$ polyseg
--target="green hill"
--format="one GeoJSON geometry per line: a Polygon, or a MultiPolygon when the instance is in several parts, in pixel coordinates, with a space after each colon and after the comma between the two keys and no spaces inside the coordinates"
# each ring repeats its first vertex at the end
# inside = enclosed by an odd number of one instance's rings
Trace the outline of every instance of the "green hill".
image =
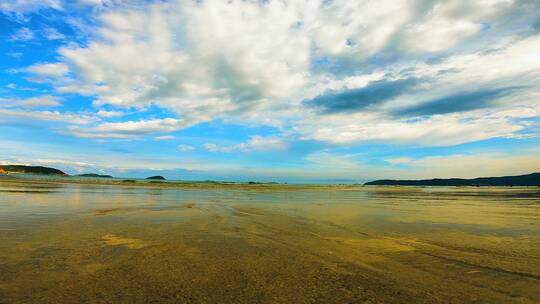
{"type": "Polygon", "coordinates": [[[7,173],[33,174],[48,175],[54,175],[67,176],[67,174],[58,169],[40,166],[35,166],[15,165],[0,165],[0,169],[1,169],[7,173]]]}

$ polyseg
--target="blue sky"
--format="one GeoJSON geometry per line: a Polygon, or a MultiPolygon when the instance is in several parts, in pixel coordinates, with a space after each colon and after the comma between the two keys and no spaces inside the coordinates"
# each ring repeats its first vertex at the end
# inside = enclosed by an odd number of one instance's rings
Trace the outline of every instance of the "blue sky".
{"type": "Polygon", "coordinates": [[[495,0],[471,1],[460,0],[324,1],[249,1],[21,0],[3,0],[0,9],[0,162],[53,166],[73,174],[93,172],[136,178],[158,173],[172,179],[202,179],[307,182],[356,182],[385,178],[469,177],[519,174],[540,171],[540,7],[539,1],[495,0]]]}

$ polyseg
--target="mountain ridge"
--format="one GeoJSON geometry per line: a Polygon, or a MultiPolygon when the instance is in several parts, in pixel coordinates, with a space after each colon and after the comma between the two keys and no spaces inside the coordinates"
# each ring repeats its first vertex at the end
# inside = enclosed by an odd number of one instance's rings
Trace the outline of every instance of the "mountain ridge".
{"type": "Polygon", "coordinates": [[[439,178],[415,180],[399,180],[387,179],[377,180],[365,183],[364,185],[384,185],[407,186],[540,186],[540,173],[532,173],[530,174],[510,176],[492,177],[481,177],[469,179],[457,178],[445,178],[447,179],[439,178]]]}
{"type": "Polygon", "coordinates": [[[62,171],[58,169],[48,167],[40,166],[13,165],[0,165],[0,172],[9,173],[31,174],[52,175],[69,176],[62,171]]]}

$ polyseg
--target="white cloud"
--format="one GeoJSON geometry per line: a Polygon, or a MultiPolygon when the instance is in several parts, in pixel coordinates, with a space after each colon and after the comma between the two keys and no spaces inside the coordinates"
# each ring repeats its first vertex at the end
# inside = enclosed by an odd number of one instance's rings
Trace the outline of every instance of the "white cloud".
{"type": "Polygon", "coordinates": [[[241,111],[247,106],[254,105],[266,99],[287,97],[303,85],[305,74],[309,66],[309,40],[298,31],[290,31],[290,27],[297,20],[294,12],[282,14],[288,7],[276,1],[266,8],[256,3],[246,2],[236,2],[229,4],[219,1],[209,1],[202,4],[185,4],[181,10],[178,4],[164,4],[154,5],[149,9],[115,13],[111,12],[101,15],[104,26],[97,32],[103,39],[91,41],[87,47],[70,47],[62,49],[61,53],[77,73],[77,83],[60,87],[61,92],[99,93],[96,105],[111,104],[118,106],[143,106],[152,102],[172,110],[187,121],[199,122],[212,119],[223,114],[241,111]],[[270,23],[274,25],[270,28],[266,25],[270,23]]]}
{"type": "Polygon", "coordinates": [[[248,142],[244,145],[243,150],[250,151],[248,150],[261,151],[279,151],[286,150],[287,146],[283,140],[277,137],[273,136],[268,137],[256,136],[252,136],[248,142]]]}
{"type": "Polygon", "coordinates": [[[418,77],[435,77],[443,71],[451,71],[440,76],[440,82],[446,84],[463,86],[472,84],[479,85],[509,85],[508,82],[517,86],[534,84],[538,85],[538,80],[540,77],[540,57],[535,55],[540,49],[540,35],[535,35],[520,40],[508,42],[504,41],[502,44],[493,46],[495,50],[487,53],[482,51],[465,54],[459,54],[452,56],[438,64],[432,65],[420,64],[415,66],[418,77]]]}
{"type": "Polygon", "coordinates": [[[303,134],[304,139],[318,140],[341,145],[346,145],[361,142],[387,142],[425,146],[441,146],[454,145],[496,137],[506,137],[524,128],[515,124],[509,119],[497,117],[480,117],[456,115],[437,116],[416,121],[400,120],[388,120],[383,117],[359,114],[346,116],[342,115],[321,117],[312,120],[306,119],[303,126],[296,129],[303,134]],[[357,121],[362,121],[361,125],[357,121]]]}
{"type": "Polygon", "coordinates": [[[374,53],[387,46],[393,36],[397,34],[414,16],[418,1],[408,1],[404,0],[394,1],[357,1],[337,0],[330,2],[328,6],[322,5],[308,20],[307,26],[312,31],[314,43],[325,53],[336,54],[352,54],[363,57],[374,53]]]}
{"type": "Polygon", "coordinates": [[[161,141],[166,140],[173,140],[177,137],[174,136],[166,135],[164,136],[158,136],[153,139],[161,141]]]}
{"type": "MultiPolygon", "coordinates": [[[[540,36],[506,36],[498,45],[487,45],[474,49],[465,49],[434,64],[424,64],[425,54],[448,51],[482,32],[484,24],[513,9],[516,4],[512,0],[452,1],[306,1],[174,1],[116,7],[121,1],[81,0],[86,4],[108,7],[96,13],[100,26],[91,30],[88,43],[84,45],[71,44],[59,50],[60,62],[33,65],[27,71],[52,79],[58,92],[97,96],[93,104],[140,109],[153,105],[170,110],[176,118],[108,123],[70,130],[75,136],[112,137],[129,137],[162,132],[171,132],[203,122],[219,119],[247,124],[263,124],[285,129],[295,136],[337,144],[352,144],[369,141],[430,145],[451,145],[496,137],[510,137],[525,127],[516,118],[492,114],[489,109],[408,119],[392,117],[392,110],[479,88],[494,88],[516,84],[524,87],[517,96],[506,97],[500,102],[507,112],[518,105],[526,107],[536,102],[540,65],[540,36]],[[403,79],[408,77],[418,79],[419,83],[413,90],[361,112],[330,115],[322,114],[304,104],[303,100],[333,91],[347,90],[369,86],[374,81],[403,79]],[[383,62],[376,71],[369,60],[383,62]],[[317,66],[316,60],[331,62],[317,66]],[[325,64],[336,64],[335,72],[325,64]]],[[[284,148],[282,142],[253,138],[248,142],[228,147],[210,143],[205,148],[210,151],[235,151],[284,148]]],[[[111,112],[99,111],[98,115],[104,118],[117,117],[111,112]]]]}
{"type": "Polygon", "coordinates": [[[53,8],[51,9],[62,10],[61,0],[3,0],[0,4],[0,11],[7,13],[11,13],[20,14],[31,13],[42,9],[53,8]]]}
{"type": "Polygon", "coordinates": [[[28,41],[34,39],[34,33],[28,28],[24,27],[17,30],[12,36],[11,34],[10,40],[15,41],[24,41],[22,42],[28,41]]]}
{"type": "Polygon", "coordinates": [[[24,108],[33,107],[53,107],[61,105],[59,98],[55,96],[46,95],[42,96],[38,96],[29,98],[0,98],[0,107],[26,107],[24,108]]]}
{"type": "Polygon", "coordinates": [[[37,159],[32,161],[32,164],[37,165],[62,165],[75,166],[84,167],[91,166],[95,166],[95,164],[85,162],[75,161],[66,160],[52,159],[37,159]]]}
{"type": "Polygon", "coordinates": [[[370,111],[326,115],[304,112],[296,123],[295,130],[305,138],[325,141],[336,144],[350,144],[368,141],[440,146],[451,145],[497,137],[515,137],[515,133],[522,130],[527,126],[520,119],[540,116],[538,89],[540,85],[540,57],[535,55],[540,52],[540,36],[536,35],[512,42],[494,46],[498,50],[490,52],[476,52],[451,56],[436,64],[417,63],[387,67],[384,77],[377,71],[371,74],[363,75],[352,82],[350,77],[326,82],[309,94],[311,98],[329,89],[338,91],[366,87],[373,81],[403,77],[403,71],[408,70],[405,77],[428,80],[421,83],[412,91],[372,107],[370,111]],[[510,95],[492,99],[490,106],[463,112],[449,113],[427,117],[400,118],[388,114],[400,108],[422,104],[426,101],[439,99],[456,94],[478,90],[504,88],[510,87],[520,88],[510,95]]]}
{"type": "Polygon", "coordinates": [[[219,146],[213,143],[207,143],[202,146],[209,152],[218,152],[227,153],[237,151],[245,152],[256,151],[279,151],[286,150],[287,146],[283,140],[277,137],[271,136],[272,137],[253,136],[246,142],[235,145],[229,146],[219,146]]]}
{"type": "Polygon", "coordinates": [[[169,118],[164,119],[142,120],[139,121],[111,122],[102,123],[96,126],[88,127],[71,127],[64,131],[64,133],[83,138],[126,138],[135,139],[143,135],[165,132],[171,132],[184,127],[185,122],[181,120],[169,118]]]}
{"type": "Polygon", "coordinates": [[[124,113],[120,111],[113,111],[99,110],[97,113],[97,115],[102,117],[109,118],[120,117],[124,115],[124,113]]]}
{"type": "Polygon", "coordinates": [[[48,40],[60,40],[65,39],[65,35],[62,34],[62,33],[55,29],[50,27],[46,27],[43,31],[45,36],[48,40]]]}
{"type": "Polygon", "coordinates": [[[36,64],[29,67],[26,69],[31,73],[32,73],[43,76],[54,77],[59,77],[63,76],[69,72],[69,68],[66,64],[62,63],[44,63],[40,64],[36,64]]]}
{"type": "Polygon", "coordinates": [[[177,146],[177,150],[181,152],[186,152],[191,151],[195,149],[195,147],[188,145],[182,144],[177,146]]]}
{"type": "Polygon", "coordinates": [[[203,143],[203,148],[210,152],[230,152],[233,150],[227,147],[221,147],[215,144],[211,143],[205,143],[204,145],[203,143]]]}
{"type": "MultiPolygon", "coordinates": [[[[62,49],[61,53],[77,73],[77,84],[61,87],[62,92],[99,92],[96,105],[109,104],[120,106],[141,106],[153,102],[174,111],[187,120],[197,122],[209,120],[228,114],[241,112],[245,113],[270,103],[284,102],[297,94],[306,83],[314,44],[319,46],[318,56],[334,52],[332,46],[323,47],[324,36],[335,40],[335,35],[319,34],[334,25],[337,32],[341,31],[339,24],[345,24],[336,12],[345,13],[350,20],[348,29],[359,38],[358,42],[370,49],[380,49],[393,33],[399,29],[405,20],[390,17],[397,11],[403,12],[399,5],[368,3],[361,5],[350,5],[342,1],[337,1],[329,8],[311,1],[296,1],[289,3],[273,1],[263,5],[256,2],[240,2],[206,1],[201,3],[180,2],[171,4],[157,4],[143,10],[131,10],[119,12],[108,12],[101,16],[104,26],[97,31],[101,38],[90,42],[87,47],[69,47],[62,49]],[[376,21],[381,15],[385,17],[380,27],[376,21]]],[[[346,39],[336,42],[332,40],[329,44],[345,45],[346,39]]],[[[400,5],[406,6],[407,2],[403,1],[400,5]]],[[[366,50],[355,50],[361,54],[366,50]]]]}
{"type": "Polygon", "coordinates": [[[136,135],[127,134],[113,133],[93,133],[87,132],[83,129],[72,126],[64,130],[61,130],[60,133],[80,138],[95,139],[119,139],[134,140],[140,138],[136,135]]]}
{"type": "Polygon", "coordinates": [[[65,122],[73,124],[77,124],[82,125],[91,123],[97,120],[95,117],[89,115],[81,114],[75,114],[66,112],[52,111],[28,111],[20,110],[4,109],[0,108],[0,116],[7,120],[22,119],[35,120],[52,121],[65,122]]]}
{"type": "Polygon", "coordinates": [[[104,123],[98,126],[91,129],[91,131],[102,132],[115,132],[122,133],[145,134],[156,132],[162,132],[173,131],[183,126],[184,122],[181,120],[169,118],[163,119],[148,120],[134,121],[130,121],[114,123],[104,123]]]}
{"type": "Polygon", "coordinates": [[[435,3],[432,9],[418,22],[407,27],[404,35],[405,39],[404,47],[408,50],[416,52],[435,52],[445,50],[452,47],[462,40],[480,32],[483,27],[482,22],[486,22],[486,18],[496,13],[503,12],[513,4],[513,0],[489,0],[477,1],[455,0],[435,3]]]}

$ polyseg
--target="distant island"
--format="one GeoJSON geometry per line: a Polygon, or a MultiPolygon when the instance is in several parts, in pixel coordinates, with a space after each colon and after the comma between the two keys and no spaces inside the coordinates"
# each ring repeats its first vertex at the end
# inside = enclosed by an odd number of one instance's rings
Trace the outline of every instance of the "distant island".
{"type": "Polygon", "coordinates": [[[446,179],[440,179],[408,180],[393,180],[387,179],[368,182],[363,185],[385,185],[408,186],[540,186],[540,173],[533,173],[531,174],[514,176],[492,177],[484,177],[469,179],[452,178],[446,179]]]}
{"type": "Polygon", "coordinates": [[[145,178],[148,180],[167,180],[162,176],[152,176],[150,177],[145,178]]]}
{"type": "Polygon", "coordinates": [[[113,176],[109,175],[103,175],[92,173],[89,173],[85,174],[80,174],[75,176],[82,177],[99,178],[113,178],[113,176]]]}
{"type": "Polygon", "coordinates": [[[46,167],[40,166],[35,166],[15,165],[0,165],[0,173],[7,174],[11,173],[20,174],[31,174],[50,175],[65,176],[69,175],[60,170],[53,168],[46,167]]]}
{"type": "MultiPolygon", "coordinates": [[[[48,167],[40,166],[13,165],[12,165],[0,165],[0,174],[31,174],[44,175],[65,176],[69,176],[69,175],[58,169],[48,167]]],[[[86,173],[84,174],[74,175],[75,177],[98,178],[106,178],[110,179],[114,177],[110,175],[106,175],[94,173],[86,173]]],[[[151,176],[146,178],[148,180],[166,180],[166,178],[162,176],[151,176]]]]}

